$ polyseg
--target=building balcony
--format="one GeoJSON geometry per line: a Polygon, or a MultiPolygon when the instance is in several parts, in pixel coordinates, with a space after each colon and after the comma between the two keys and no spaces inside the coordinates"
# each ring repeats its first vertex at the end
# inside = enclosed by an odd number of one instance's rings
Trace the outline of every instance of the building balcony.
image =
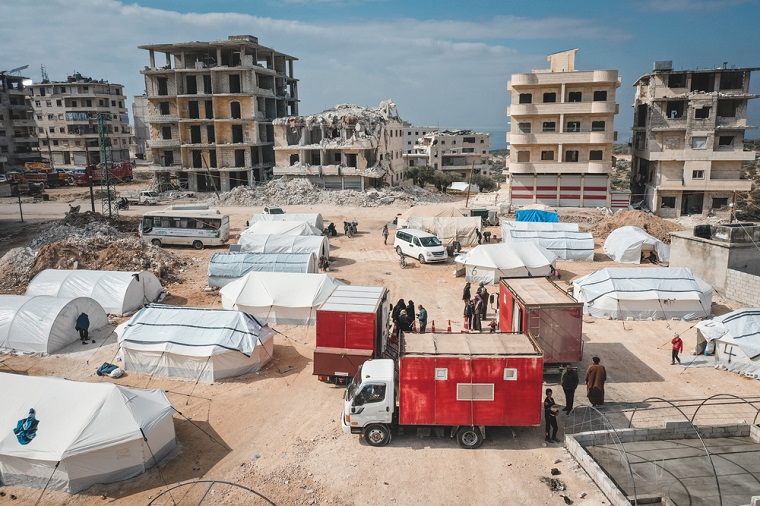
{"type": "Polygon", "coordinates": [[[695,179],[685,181],[677,180],[661,181],[656,187],[658,191],[734,191],[747,192],[752,189],[753,181],[745,179],[728,179],[724,180],[720,179],[697,180],[695,179]]]}
{"type": "Polygon", "coordinates": [[[180,139],[158,139],[156,140],[148,140],[146,145],[150,148],[178,148],[180,145],[180,139]]]}
{"type": "Polygon", "coordinates": [[[561,114],[606,114],[613,115],[619,113],[619,104],[609,101],[589,101],[587,102],[558,102],[530,104],[512,104],[507,109],[507,115],[511,117],[543,115],[541,116],[555,116],[561,114]]]}
{"type": "Polygon", "coordinates": [[[159,115],[157,116],[149,116],[145,117],[145,121],[150,124],[157,123],[176,123],[180,119],[178,115],[159,115]]]}
{"type": "Polygon", "coordinates": [[[508,132],[507,137],[507,141],[513,145],[546,145],[569,144],[609,144],[615,141],[617,136],[615,131],[603,131],[601,132],[546,132],[525,134],[508,132]]]}
{"type": "Polygon", "coordinates": [[[8,108],[13,111],[25,111],[32,112],[33,110],[32,106],[31,105],[23,104],[9,104],[8,108]]]}
{"type": "Polygon", "coordinates": [[[602,174],[608,174],[612,168],[612,161],[568,162],[509,162],[509,172],[513,174],[583,174],[587,173],[602,174]]]}
{"type": "Polygon", "coordinates": [[[508,82],[508,91],[515,87],[571,84],[593,84],[608,83],[613,84],[618,88],[621,84],[621,80],[616,70],[597,70],[593,71],[557,72],[542,71],[528,74],[514,74],[508,82]]]}
{"type": "Polygon", "coordinates": [[[660,150],[640,151],[639,157],[651,161],[750,161],[755,160],[755,151],[728,150],[724,151],[702,150],[685,149],[687,150],[672,150],[658,151],[660,150]]]}

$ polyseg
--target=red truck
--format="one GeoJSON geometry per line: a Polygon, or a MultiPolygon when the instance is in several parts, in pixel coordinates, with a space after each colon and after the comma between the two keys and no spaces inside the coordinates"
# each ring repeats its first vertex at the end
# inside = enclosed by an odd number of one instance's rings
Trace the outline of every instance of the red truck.
{"type": "Polygon", "coordinates": [[[546,365],[553,366],[581,361],[583,352],[582,327],[582,319],[583,303],[579,302],[548,278],[535,278],[503,278],[500,283],[499,318],[499,329],[503,332],[516,332],[529,334],[536,340],[544,352],[544,361],[546,365]]]}
{"type": "Polygon", "coordinates": [[[360,365],[368,359],[381,357],[387,345],[389,322],[389,311],[388,290],[383,287],[357,286],[342,285],[336,288],[316,312],[316,348],[314,352],[313,373],[321,381],[337,384],[347,384],[356,373],[360,365]]]}
{"type": "Polygon", "coordinates": [[[403,426],[417,426],[421,433],[435,430],[442,433],[449,427],[451,438],[456,437],[462,448],[477,448],[483,443],[487,426],[540,426],[542,411],[543,353],[533,338],[524,334],[489,333],[485,334],[407,334],[402,338],[399,359],[373,359],[365,362],[347,389],[341,423],[344,433],[361,434],[370,446],[383,446],[390,442],[394,430],[403,426]]]}
{"type": "MultiPolygon", "coordinates": [[[[97,166],[89,165],[83,168],[79,168],[75,170],[73,175],[74,181],[77,186],[89,186],[91,176],[93,184],[101,184],[105,179],[106,174],[101,163],[97,166]]],[[[112,183],[129,182],[133,180],[133,169],[130,161],[114,162],[109,172],[112,183]]]]}

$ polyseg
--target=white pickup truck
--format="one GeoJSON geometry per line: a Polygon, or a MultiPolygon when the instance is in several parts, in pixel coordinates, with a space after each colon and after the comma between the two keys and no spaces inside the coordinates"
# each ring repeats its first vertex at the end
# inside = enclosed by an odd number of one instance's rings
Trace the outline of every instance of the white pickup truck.
{"type": "Polygon", "coordinates": [[[154,205],[159,203],[160,198],[157,192],[148,190],[141,191],[132,193],[124,193],[120,194],[120,197],[125,198],[130,205],[154,205]]]}

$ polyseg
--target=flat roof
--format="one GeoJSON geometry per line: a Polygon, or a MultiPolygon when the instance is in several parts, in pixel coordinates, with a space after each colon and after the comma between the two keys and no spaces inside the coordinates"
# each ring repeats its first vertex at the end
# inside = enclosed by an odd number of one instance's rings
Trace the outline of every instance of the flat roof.
{"type": "Polygon", "coordinates": [[[542,356],[543,354],[531,338],[524,334],[504,333],[443,333],[429,333],[423,334],[405,333],[401,356],[414,355],[447,355],[510,356],[517,355],[542,356]]]}
{"type": "Polygon", "coordinates": [[[383,299],[386,292],[385,287],[341,285],[337,287],[318,310],[323,311],[352,312],[365,313],[375,313],[383,299]]]}
{"type": "Polygon", "coordinates": [[[584,304],[577,301],[571,296],[547,278],[528,277],[530,278],[517,278],[503,279],[502,282],[526,305],[557,304],[582,306],[584,304]]]}

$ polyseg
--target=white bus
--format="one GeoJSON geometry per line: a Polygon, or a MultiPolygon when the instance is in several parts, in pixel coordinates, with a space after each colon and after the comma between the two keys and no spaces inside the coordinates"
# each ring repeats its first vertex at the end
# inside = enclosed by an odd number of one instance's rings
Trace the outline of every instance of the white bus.
{"type": "Polygon", "coordinates": [[[218,210],[200,209],[176,209],[168,208],[164,210],[144,213],[140,227],[140,236],[142,240],[159,247],[166,244],[181,245],[191,245],[196,249],[201,249],[205,246],[224,245],[229,239],[230,233],[229,216],[221,214],[218,210]]]}

